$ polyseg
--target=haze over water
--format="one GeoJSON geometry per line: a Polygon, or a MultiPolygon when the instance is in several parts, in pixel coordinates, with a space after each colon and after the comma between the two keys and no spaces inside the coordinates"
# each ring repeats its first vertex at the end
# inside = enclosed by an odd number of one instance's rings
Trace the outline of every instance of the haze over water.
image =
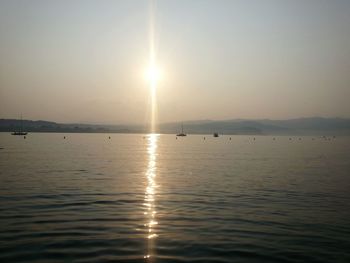
{"type": "Polygon", "coordinates": [[[350,1],[336,0],[281,1],[277,0],[192,0],[150,0],[90,1],[1,0],[0,5],[0,118],[18,118],[22,112],[24,119],[56,121],[65,123],[148,124],[150,119],[149,84],[143,74],[155,63],[163,75],[157,86],[158,122],[176,122],[207,119],[218,120],[241,118],[256,119],[284,119],[304,117],[350,117],[349,97],[350,69],[350,1]]]}
{"type": "Polygon", "coordinates": [[[25,138],[0,133],[1,148],[0,156],[0,258],[2,262],[227,262],[349,262],[350,232],[349,160],[350,152],[350,137],[339,137],[330,140],[308,137],[285,137],[255,136],[256,140],[248,136],[223,136],[216,138],[196,135],[177,139],[172,135],[112,135],[110,140],[107,134],[66,134],[66,139],[60,134],[31,134],[25,138]]]}

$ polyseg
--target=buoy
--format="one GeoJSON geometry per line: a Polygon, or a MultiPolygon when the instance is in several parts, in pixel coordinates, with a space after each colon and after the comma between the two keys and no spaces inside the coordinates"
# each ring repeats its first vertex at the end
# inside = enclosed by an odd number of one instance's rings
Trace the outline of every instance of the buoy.
{"type": "Polygon", "coordinates": [[[64,139],[66,139],[66,137],[64,135],[64,139]]]}
{"type": "Polygon", "coordinates": [[[109,135],[109,139],[111,139],[111,137],[109,135]]]}
{"type": "Polygon", "coordinates": [[[24,139],[26,139],[26,136],[24,136],[24,139]]]}

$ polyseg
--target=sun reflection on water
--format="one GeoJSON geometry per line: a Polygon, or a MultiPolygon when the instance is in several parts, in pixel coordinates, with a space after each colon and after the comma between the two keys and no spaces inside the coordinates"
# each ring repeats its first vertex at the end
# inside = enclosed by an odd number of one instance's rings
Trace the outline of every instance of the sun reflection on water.
{"type": "Polygon", "coordinates": [[[148,146],[147,150],[148,154],[148,164],[146,174],[145,173],[147,182],[145,194],[145,200],[144,204],[145,208],[146,223],[144,225],[147,230],[147,254],[143,257],[147,259],[151,259],[153,254],[154,246],[154,239],[158,236],[155,231],[155,228],[158,223],[156,220],[155,197],[155,192],[157,187],[156,180],[156,166],[157,150],[157,146],[158,134],[150,134],[147,138],[148,142],[148,146]]]}

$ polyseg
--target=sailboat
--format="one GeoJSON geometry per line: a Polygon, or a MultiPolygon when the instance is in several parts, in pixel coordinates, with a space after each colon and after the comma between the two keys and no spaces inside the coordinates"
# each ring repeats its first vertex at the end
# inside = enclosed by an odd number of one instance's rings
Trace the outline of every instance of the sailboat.
{"type": "Polygon", "coordinates": [[[15,135],[27,135],[27,132],[23,132],[22,116],[21,115],[20,130],[18,131],[13,132],[10,134],[15,135]]]}
{"type": "Polygon", "coordinates": [[[187,136],[183,131],[183,124],[181,125],[182,127],[182,132],[176,135],[177,136],[178,136],[182,137],[187,136]]]}

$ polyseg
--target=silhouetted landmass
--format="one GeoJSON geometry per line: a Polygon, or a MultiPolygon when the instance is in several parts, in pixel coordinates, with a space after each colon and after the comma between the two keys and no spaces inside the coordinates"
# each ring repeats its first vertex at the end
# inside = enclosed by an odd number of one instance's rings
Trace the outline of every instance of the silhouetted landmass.
{"type": "MultiPolygon", "coordinates": [[[[325,118],[315,117],[313,118],[303,118],[284,120],[270,120],[266,119],[262,120],[247,120],[239,119],[220,121],[214,121],[210,120],[202,121],[194,121],[184,122],[184,128],[186,133],[209,133],[218,132],[222,134],[233,134],[280,135],[350,135],[350,119],[340,118],[325,118]]],[[[161,132],[168,133],[174,130],[179,131],[179,123],[169,123],[167,124],[162,124],[160,127],[161,132]]]]}
{"type": "MultiPolygon", "coordinates": [[[[51,132],[74,133],[107,133],[111,132],[116,133],[127,133],[134,132],[125,126],[119,125],[103,125],[81,124],[65,124],[47,121],[37,120],[39,121],[26,120],[22,121],[23,130],[29,132],[51,132]]],[[[16,119],[0,119],[0,132],[10,132],[18,130],[21,125],[21,121],[16,119]]]]}
{"type": "MultiPolygon", "coordinates": [[[[240,119],[220,121],[205,120],[197,121],[189,121],[183,122],[184,130],[187,134],[211,134],[215,132],[222,134],[234,135],[236,134],[259,135],[350,135],[350,119],[338,118],[297,118],[299,119],[281,120],[244,120],[240,119]]],[[[47,121],[42,121],[22,120],[23,130],[29,132],[51,132],[74,133],[147,133],[147,127],[140,125],[104,125],[82,124],[65,124],[47,121]]],[[[0,119],[0,132],[12,132],[18,130],[20,126],[20,120],[12,119],[0,119]]],[[[177,134],[181,128],[181,123],[175,123],[163,123],[158,126],[157,132],[162,133],[177,134]]]]}

